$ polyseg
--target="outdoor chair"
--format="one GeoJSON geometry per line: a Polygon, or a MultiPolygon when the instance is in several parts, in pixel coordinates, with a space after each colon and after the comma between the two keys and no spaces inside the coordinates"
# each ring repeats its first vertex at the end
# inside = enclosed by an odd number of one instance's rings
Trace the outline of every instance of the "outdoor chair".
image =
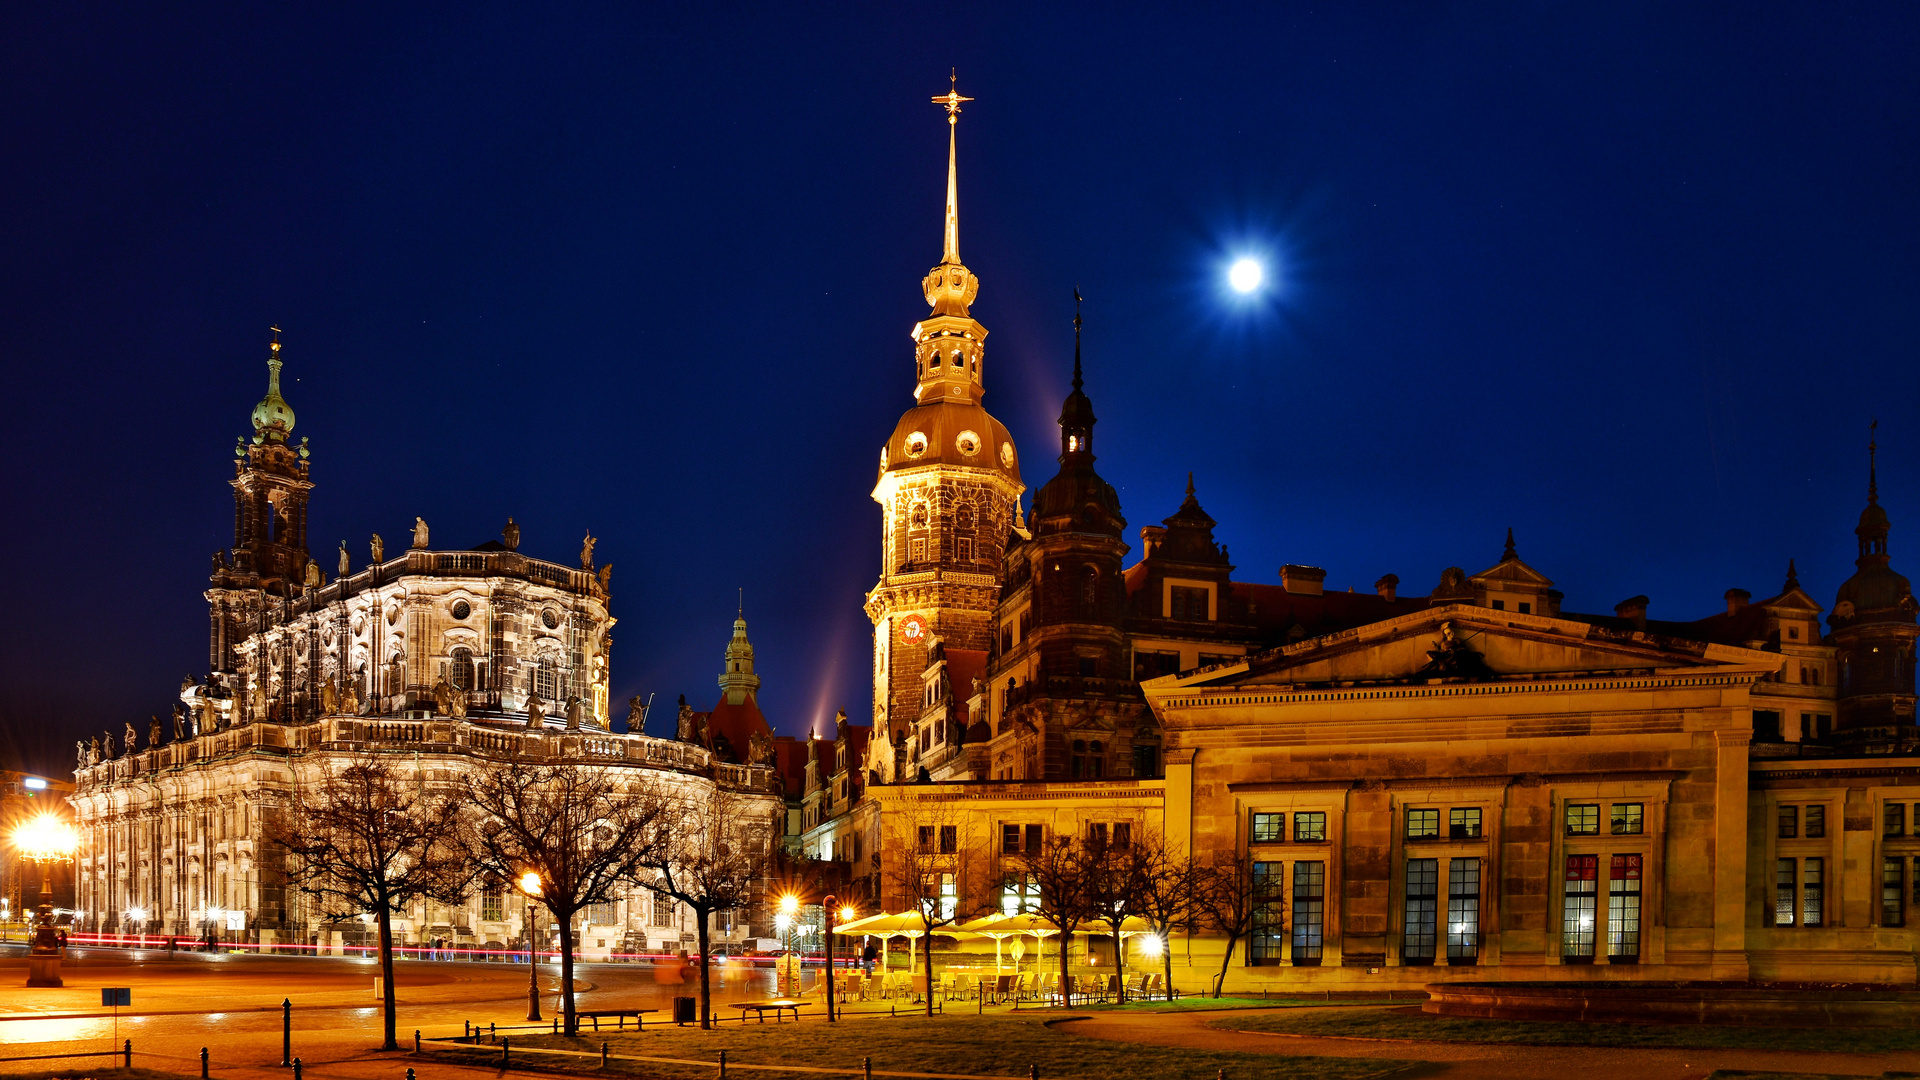
{"type": "Polygon", "coordinates": [[[1145,974],[1130,975],[1123,981],[1127,998],[1143,998],[1147,996],[1147,987],[1150,976],[1145,974]]]}
{"type": "Polygon", "coordinates": [[[863,975],[850,972],[843,976],[841,989],[842,999],[850,999],[864,1000],[866,996],[863,975]]]}
{"type": "Polygon", "coordinates": [[[1037,976],[1029,971],[1018,975],[1015,991],[1016,998],[1023,1000],[1030,1000],[1037,995],[1037,976]]]}

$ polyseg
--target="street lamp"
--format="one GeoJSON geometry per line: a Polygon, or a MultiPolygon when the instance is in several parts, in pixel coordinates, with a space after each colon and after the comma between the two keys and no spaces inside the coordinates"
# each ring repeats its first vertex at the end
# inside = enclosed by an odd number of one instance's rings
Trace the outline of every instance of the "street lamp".
{"type": "Polygon", "coordinates": [[[537,940],[535,932],[533,900],[541,895],[541,879],[537,872],[529,870],[519,879],[518,888],[523,894],[523,920],[526,924],[529,952],[528,1020],[535,1022],[542,1020],[539,991],[537,983],[537,940]]]}
{"type": "Polygon", "coordinates": [[[78,845],[78,835],[70,824],[50,814],[43,814],[16,828],[11,839],[21,859],[40,862],[42,872],[42,883],[38,925],[31,946],[28,986],[63,987],[60,971],[60,945],[53,923],[51,869],[52,863],[72,860],[78,845]]]}
{"type": "Polygon", "coordinates": [[[829,894],[822,901],[824,950],[826,966],[827,994],[827,1017],[830,1023],[835,1020],[835,995],[834,928],[837,900],[834,895],[829,894]]]}

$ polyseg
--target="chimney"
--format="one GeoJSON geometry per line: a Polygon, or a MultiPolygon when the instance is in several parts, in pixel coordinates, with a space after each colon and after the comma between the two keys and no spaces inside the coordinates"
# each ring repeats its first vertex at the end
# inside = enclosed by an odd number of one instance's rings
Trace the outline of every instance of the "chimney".
{"type": "Polygon", "coordinates": [[[1546,592],[1547,614],[1558,617],[1561,611],[1561,605],[1564,598],[1564,592],[1560,590],[1550,589],[1546,592]]]}
{"type": "Polygon", "coordinates": [[[1727,590],[1724,597],[1727,605],[1727,615],[1735,615],[1749,605],[1752,595],[1750,591],[1737,588],[1727,590]]]}
{"type": "Polygon", "coordinates": [[[1142,545],[1142,558],[1152,558],[1156,553],[1158,548],[1164,540],[1167,530],[1161,526],[1145,526],[1139,531],[1142,545]]]}
{"type": "Polygon", "coordinates": [[[1395,600],[1399,581],[1398,576],[1390,573],[1376,581],[1375,586],[1377,594],[1384,599],[1391,602],[1395,600]]]}
{"type": "Polygon", "coordinates": [[[1640,595],[1625,600],[1615,605],[1616,616],[1631,621],[1637,630],[1644,631],[1646,627],[1646,613],[1650,600],[1646,595],[1640,595]]]}
{"type": "Polygon", "coordinates": [[[1294,564],[1288,564],[1281,568],[1280,575],[1283,588],[1289,593],[1301,595],[1321,595],[1323,591],[1323,584],[1326,573],[1324,569],[1294,564]]]}

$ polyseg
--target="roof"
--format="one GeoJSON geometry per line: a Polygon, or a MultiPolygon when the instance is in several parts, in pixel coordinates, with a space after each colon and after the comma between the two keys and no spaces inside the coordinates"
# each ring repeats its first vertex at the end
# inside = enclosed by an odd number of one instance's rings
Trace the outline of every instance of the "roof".
{"type": "Polygon", "coordinates": [[[937,464],[960,465],[998,474],[1017,487],[1023,487],[1014,442],[1006,428],[979,404],[942,401],[907,409],[883,448],[880,469],[881,474],[937,464]]]}
{"type": "Polygon", "coordinates": [[[757,732],[770,740],[773,732],[758,707],[753,695],[749,694],[740,705],[729,704],[724,693],[720,701],[708,715],[708,729],[713,748],[719,752],[723,736],[732,754],[726,755],[731,761],[746,762],[750,754],[753,734],[757,732]]]}

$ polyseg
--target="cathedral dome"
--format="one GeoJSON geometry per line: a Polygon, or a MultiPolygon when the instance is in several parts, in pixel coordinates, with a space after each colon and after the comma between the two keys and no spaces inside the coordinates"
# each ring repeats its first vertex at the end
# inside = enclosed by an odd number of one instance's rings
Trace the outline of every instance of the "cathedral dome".
{"type": "Polygon", "coordinates": [[[1115,489],[1093,470],[1091,463],[1070,462],[1037,492],[1033,500],[1033,528],[1038,533],[1079,532],[1120,536],[1126,525],[1115,489]]]}
{"type": "Polygon", "coordinates": [[[879,470],[881,474],[933,465],[958,465],[995,472],[1021,486],[1018,458],[1011,435],[1002,424],[978,404],[955,402],[935,402],[906,410],[882,450],[879,470]]]}
{"type": "Polygon", "coordinates": [[[1886,564],[1884,557],[1870,557],[1863,559],[1858,571],[1843,583],[1838,590],[1834,609],[1829,618],[1830,623],[1849,624],[1873,615],[1869,621],[1886,621],[1915,622],[1915,609],[1911,585],[1908,579],[1886,564]]]}

